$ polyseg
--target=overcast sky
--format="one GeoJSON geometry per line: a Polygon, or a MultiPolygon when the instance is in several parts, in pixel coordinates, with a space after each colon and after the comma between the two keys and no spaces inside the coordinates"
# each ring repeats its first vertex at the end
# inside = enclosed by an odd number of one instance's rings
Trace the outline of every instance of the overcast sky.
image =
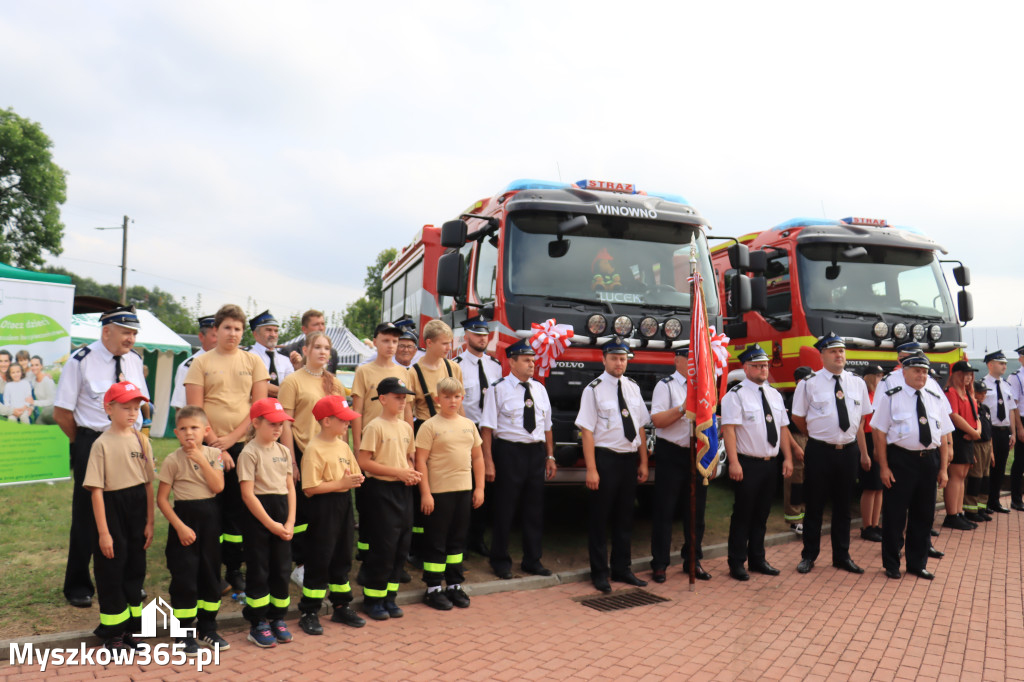
{"type": "Polygon", "coordinates": [[[738,235],[798,216],[871,216],[922,229],[973,268],[976,324],[1020,324],[1024,315],[1018,238],[1024,217],[1020,14],[1017,3],[964,3],[464,2],[68,2],[0,0],[1,105],[40,123],[54,142],[55,161],[69,172],[63,256],[50,261],[104,282],[119,282],[120,232],[93,230],[129,218],[129,283],[164,288],[209,312],[228,301],[285,315],[314,307],[336,312],[361,295],[365,270],[381,249],[406,245],[423,224],[439,224],[519,177],[572,180],[589,177],[635,183],[642,189],[683,194],[723,235],[738,235]]]}

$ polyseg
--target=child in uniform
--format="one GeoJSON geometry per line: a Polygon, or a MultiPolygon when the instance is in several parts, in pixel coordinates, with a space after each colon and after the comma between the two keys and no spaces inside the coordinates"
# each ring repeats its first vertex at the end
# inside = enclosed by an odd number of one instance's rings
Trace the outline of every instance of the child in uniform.
{"type": "Polygon", "coordinates": [[[424,569],[423,578],[428,588],[424,598],[425,603],[438,610],[450,610],[453,605],[463,608],[469,607],[470,600],[461,587],[464,578],[463,561],[471,509],[480,507],[484,499],[484,473],[482,441],[473,422],[459,414],[464,397],[463,385],[456,378],[446,377],[436,387],[440,412],[423,423],[416,436],[416,469],[423,476],[419,484],[421,501],[420,510],[424,514],[423,562],[424,569]],[[447,590],[442,591],[442,579],[447,585],[447,590]]]}
{"type": "Polygon", "coordinates": [[[383,413],[365,426],[358,455],[359,467],[369,476],[361,488],[364,492],[360,518],[361,527],[370,543],[365,557],[364,610],[374,621],[401,617],[404,612],[394,603],[409,546],[413,513],[411,487],[419,483],[421,476],[413,467],[414,444],[413,428],[400,417],[407,408],[407,396],[414,394],[398,379],[390,376],[378,384],[374,401],[379,401],[383,413]]]}
{"type": "Polygon", "coordinates": [[[975,380],[974,387],[977,404],[979,426],[981,433],[980,439],[974,442],[974,461],[969,470],[965,485],[964,507],[967,518],[975,523],[991,521],[992,517],[987,507],[990,471],[994,461],[992,446],[992,425],[990,408],[982,403],[989,388],[983,380],[975,380]]]}
{"type": "Polygon", "coordinates": [[[247,639],[263,649],[292,641],[292,637],[283,620],[289,604],[289,576],[291,568],[290,541],[293,535],[295,516],[295,494],[291,453],[279,441],[285,421],[293,421],[276,399],[264,398],[253,403],[250,414],[255,435],[243,448],[237,464],[241,496],[248,512],[242,520],[246,569],[246,604],[242,614],[252,625],[247,639]]]}
{"type": "Polygon", "coordinates": [[[328,591],[334,611],[330,620],[354,627],[364,627],[365,621],[349,607],[352,597],[349,575],[352,561],[354,526],[350,489],[360,487],[363,479],[358,463],[347,443],[349,422],[358,416],[338,394],[322,397],[311,410],[320,428],[319,433],[308,441],[301,463],[301,483],[307,500],[308,544],[300,605],[302,613],[299,623],[303,631],[311,635],[324,634],[317,614],[328,591]]]}
{"type": "Polygon", "coordinates": [[[186,655],[197,655],[200,642],[204,647],[225,650],[230,646],[216,631],[216,617],[221,604],[220,560],[221,513],[215,496],[224,488],[223,464],[219,450],[202,444],[210,427],[202,408],[187,406],[177,411],[175,434],[182,446],[166,457],[160,470],[157,504],[169,523],[165,554],[171,578],[169,591],[173,613],[183,628],[191,628],[198,619],[198,643],[191,635],[180,639],[186,655]],[[173,508],[168,498],[172,492],[175,498],[173,508]]]}
{"type": "Polygon", "coordinates": [[[146,550],[152,542],[154,522],[153,488],[154,464],[150,443],[133,428],[142,402],[148,400],[137,387],[129,382],[120,382],[111,386],[104,395],[104,408],[111,421],[109,429],[100,435],[92,446],[83,486],[90,493],[98,534],[98,542],[94,551],[94,571],[100,610],[100,624],[94,631],[108,649],[137,648],[137,643],[131,635],[141,627],[141,596],[146,570],[146,550]]]}

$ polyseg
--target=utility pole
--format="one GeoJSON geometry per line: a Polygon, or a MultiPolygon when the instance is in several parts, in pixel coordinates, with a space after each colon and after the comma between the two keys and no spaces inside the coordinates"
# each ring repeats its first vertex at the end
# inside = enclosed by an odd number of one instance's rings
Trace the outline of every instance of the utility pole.
{"type": "Polygon", "coordinates": [[[123,218],[123,222],[122,226],[114,227],[99,227],[93,228],[98,230],[121,229],[123,232],[122,247],[122,254],[120,296],[120,302],[122,306],[126,304],[126,286],[127,264],[127,241],[129,217],[125,215],[123,218]]]}

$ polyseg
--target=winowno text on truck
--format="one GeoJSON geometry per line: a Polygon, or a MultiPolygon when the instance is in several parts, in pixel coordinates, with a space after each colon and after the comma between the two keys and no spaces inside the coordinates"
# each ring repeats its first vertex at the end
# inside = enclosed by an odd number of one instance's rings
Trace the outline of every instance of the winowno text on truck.
{"type": "Polygon", "coordinates": [[[748,266],[736,268],[725,249],[716,249],[712,255],[721,292],[730,292],[732,280],[738,273],[754,272],[752,310],[727,321],[725,332],[731,339],[730,354],[733,359],[749,344],[758,342],[771,357],[771,382],[781,390],[794,390],[793,371],[801,365],[821,369],[820,355],[813,347],[816,338],[831,330],[846,340],[847,368],[853,371],[872,363],[889,370],[896,365],[896,347],[912,339],[921,343],[943,383],[952,363],[965,358],[960,327],[973,317],[969,269],[957,260],[942,260],[945,248],[916,230],[891,226],[883,219],[850,218],[839,220],[796,218],[769,229],[744,235],[737,241],[749,247],[748,266]],[[955,264],[951,271],[959,287],[956,313],[941,263],[955,264]]]}
{"type": "MultiPolygon", "coordinates": [[[[441,318],[451,325],[459,341],[463,319],[481,315],[491,323],[490,352],[508,368],[503,349],[534,332],[532,326],[552,318],[573,328],[571,342],[544,381],[553,406],[553,431],[560,470],[555,482],[582,482],[585,476],[578,430],[574,424],[583,388],[603,371],[601,347],[616,334],[626,339],[634,353],[627,374],[638,382],[648,402],[656,382],[673,371],[674,349],[689,344],[690,297],[687,283],[691,237],[696,242],[710,324],[721,328],[722,315],[708,245],[708,222],[680,196],[642,192],[631,184],[584,180],[575,183],[517,180],[492,197],[476,201],[456,218],[439,228],[429,225],[386,268],[383,277],[383,320],[394,320],[409,314],[421,328],[431,318],[441,318]]],[[[737,290],[749,292],[750,280],[739,272],[737,290]]]]}

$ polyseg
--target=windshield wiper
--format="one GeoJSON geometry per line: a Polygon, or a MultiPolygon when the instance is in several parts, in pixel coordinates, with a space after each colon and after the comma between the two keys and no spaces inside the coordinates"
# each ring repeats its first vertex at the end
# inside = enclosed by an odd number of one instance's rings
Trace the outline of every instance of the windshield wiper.
{"type": "Polygon", "coordinates": [[[825,309],[829,312],[837,314],[845,314],[876,318],[880,317],[881,313],[873,311],[870,312],[844,309],[845,310],[833,309],[825,309]]]}
{"type": "Polygon", "coordinates": [[[603,306],[609,314],[614,314],[614,310],[613,310],[610,302],[604,301],[596,298],[592,299],[579,298],[559,295],[546,295],[543,297],[550,301],[564,301],[578,303],[586,305],[591,305],[595,304],[603,306]]]}

